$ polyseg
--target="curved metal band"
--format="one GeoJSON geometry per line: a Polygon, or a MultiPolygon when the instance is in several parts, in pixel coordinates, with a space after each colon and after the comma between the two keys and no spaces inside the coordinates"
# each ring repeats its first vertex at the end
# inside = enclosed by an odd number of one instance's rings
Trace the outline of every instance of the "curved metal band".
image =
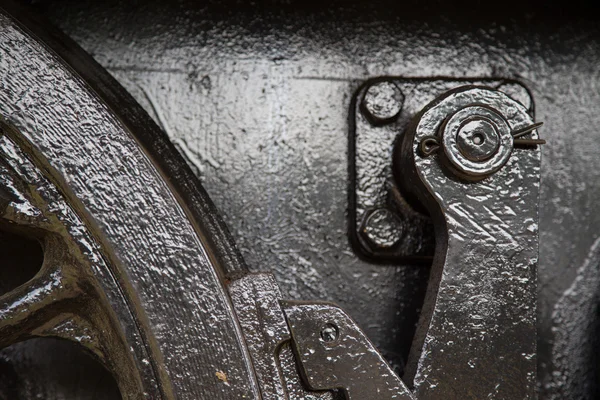
{"type": "Polygon", "coordinates": [[[192,173],[160,130],[123,89],[87,55],[67,38],[27,15],[15,5],[3,4],[0,13],[0,112],[23,136],[18,145],[28,150],[42,170],[59,189],[98,241],[130,312],[136,316],[136,326],[123,325],[124,331],[139,330],[145,343],[131,343],[131,346],[144,346],[150,355],[164,398],[194,399],[208,397],[219,399],[259,397],[253,372],[234,312],[220,275],[244,273],[245,268],[213,206],[192,173]],[[228,377],[226,383],[215,375],[219,372],[228,377]]]}

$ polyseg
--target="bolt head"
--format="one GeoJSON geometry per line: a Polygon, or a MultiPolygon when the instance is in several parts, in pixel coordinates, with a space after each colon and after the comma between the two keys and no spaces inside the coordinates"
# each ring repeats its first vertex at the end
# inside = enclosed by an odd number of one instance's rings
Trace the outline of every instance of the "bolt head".
{"type": "Polygon", "coordinates": [[[404,95],[398,86],[391,82],[384,81],[375,83],[366,90],[362,99],[361,105],[361,109],[366,118],[374,125],[379,125],[393,122],[398,116],[402,109],[404,101],[404,95]]]}
{"type": "Polygon", "coordinates": [[[489,159],[498,151],[500,143],[500,137],[493,123],[485,118],[474,118],[467,121],[459,128],[456,141],[459,151],[468,159],[474,161],[483,161],[489,159]]]}
{"type": "Polygon", "coordinates": [[[366,216],[362,230],[364,236],[372,246],[382,249],[390,248],[400,242],[404,234],[402,223],[393,212],[385,208],[381,208],[370,211],[366,216]]]}

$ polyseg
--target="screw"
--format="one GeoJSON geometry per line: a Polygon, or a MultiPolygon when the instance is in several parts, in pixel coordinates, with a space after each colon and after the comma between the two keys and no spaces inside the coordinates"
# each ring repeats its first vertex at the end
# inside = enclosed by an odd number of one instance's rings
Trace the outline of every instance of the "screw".
{"type": "Polygon", "coordinates": [[[396,119],[402,110],[404,99],[404,95],[398,86],[391,82],[385,81],[375,83],[367,89],[362,99],[361,105],[361,109],[367,119],[374,125],[380,125],[392,122],[396,119]]]}
{"type": "Polygon", "coordinates": [[[329,343],[333,342],[337,339],[339,335],[339,331],[336,325],[329,323],[323,327],[323,328],[320,333],[321,337],[324,342],[329,343]]]}
{"type": "Polygon", "coordinates": [[[364,221],[361,231],[371,243],[380,248],[391,248],[401,240],[403,236],[403,227],[401,222],[394,213],[386,208],[381,208],[370,211],[367,211],[367,215],[364,221]]]}

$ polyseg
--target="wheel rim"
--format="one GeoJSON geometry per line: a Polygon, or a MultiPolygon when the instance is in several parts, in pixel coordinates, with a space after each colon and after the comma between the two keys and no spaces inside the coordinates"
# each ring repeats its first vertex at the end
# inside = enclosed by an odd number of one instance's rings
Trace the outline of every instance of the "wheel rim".
{"type": "MultiPolygon", "coordinates": [[[[217,399],[258,397],[254,377],[236,318],[222,282],[222,276],[244,271],[244,266],[214,208],[192,174],[160,131],[120,87],[87,56],[66,38],[50,34],[24,18],[19,10],[12,8],[1,14],[0,41],[4,59],[0,66],[0,80],[6,90],[0,91],[0,112],[6,119],[3,139],[8,149],[18,156],[39,179],[35,187],[55,194],[53,199],[38,199],[37,207],[48,209],[53,200],[73,217],[66,223],[51,229],[20,216],[14,221],[27,233],[70,249],[83,248],[84,238],[89,242],[87,260],[70,269],[73,282],[85,282],[95,288],[93,300],[81,302],[81,293],[66,295],[78,307],[68,312],[60,311],[61,318],[78,329],[40,329],[30,311],[3,346],[33,336],[56,336],[78,342],[94,352],[117,379],[124,398],[198,398],[209,394],[217,399]],[[94,345],[83,343],[79,329],[104,333],[114,339],[99,338],[94,345]],[[67,232],[57,239],[52,229],[67,232]],[[99,310],[92,319],[90,309],[99,310]]],[[[41,282],[33,281],[2,297],[3,303],[20,296],[28,296],[35,284],[46,284],[49,270],[42,268],[41,282]]],[[[26,178],[15,166],[20,162],[13,160],[13,167],[6,175],[25,188],[26,178]]]]}

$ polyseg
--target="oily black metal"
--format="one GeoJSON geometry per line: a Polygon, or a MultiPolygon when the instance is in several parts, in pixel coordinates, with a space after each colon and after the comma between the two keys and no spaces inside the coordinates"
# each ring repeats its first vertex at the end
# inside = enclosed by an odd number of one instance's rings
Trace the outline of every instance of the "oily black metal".
{"type": "Polygon", "coordinates": [[[303,377],[310,388],[317,390],[341,389],[347,400],[377,399],[386,400],[414,400],[415,398],[404,382],[396,374],[359,327],[343,310],[332,304],[320,303],[282,302],[282,307],[293,338],[293,345],[298,358],[299,367],[303,377]]]}
{"type": "Polygon", "coordinates": [[[424,399],[536,398],[537,354],[536,330],[539,198],[541,163],[540,146],[522,149],[514,148],[512,131],[528,131],[532,140],[538,140],[537,132],[530,128],[535,122],[526,107],[497,90],[483,87],[464,86],[445,93],[423,109],[394,151],[394,174],[397,181],[426,205],[434,222],[436,234],[436,248],[427,295],[410,356],[405,381],[414,382],[416,398],[424,399]],[[422,140],[429,137],[439,137],[440,147],[435,155],[423,155],[420,149],[422,140]],[[487,143],[496,139],[500,142],[488,148],[487,143]]]}
{"type": "Polygon", "coordinates": [[[333,400],[338,398],[335,393],[337,387],[333,386],[322,388],[308,386],[309,390],[300,378],[298,371],[299,366],[292,350],[292,334],[286,322],[285,314],[280,304],[283,300],[279,286],[272,275],[267,273],[250,274],[231,282],[228,287],[242,330],[249,354],[252,360],[262,400],[277,400],[281,399],[300,400],[333,400]]]}
{"type": "Polygon", "coordinates": [[[28,153],[17,143],[22,140],[22,134],[0,119],[0,185],[2,189],[2,213],[0,220],[3,227],[28,235],[41,243],[44,250],[44,259],[40,270],[27,282],[0,296],[0,349],[33,337],[49,337],[66,339],[76,342],[94,354],[111,373],[116,377],[123,399],[139,399],[138,393],[144,392],[155,398],[161,398],[160,382],[155,375],[151,364],[144,361],[149,355],[144,346],[140,346],[143,333],[132,330],[127,336],[123,332],[121,326],[135,326],[134,321],[122,313],[127,307],[126,302],[113,292],[111,279],[103,275],[108,268],[101,254],[98,243],[56,186],[51,183],[42,171],[42,167],[31,161],[28,153]]]}
{"type": "MultiPolygon", "coordinates": [[[[431,263],[435,246],[433,227],[431,220],[423,205],[416,201],[409,190],[399,190],[392,177],[392,156],[394,144],[400,140],[414,118],[424,106],[446,91],[462,85],[482,85],[498,88],[527,106],[533,116],[534,103],[529,90],[521,83],[508,79],[462,79],[381,77],[366,81],[356,93],[350,106],[349,161],[350,180],[349,193],[349,231],[350,241],[356,253],[368,261],[380,263],[399,263],[418,262],[426,266],[431,263]],[[372,117],[375,112],[379,117],[372,117]],[[385,113],[387,118],[380,118],[385,113]]],[[[426,151],[434,151],[439,147],[434,136],[423,140],[422,146],[433,141],[426,151]]]]}
{"type": "MultiPolygon", "coordinates": [[[[2,223],[42,242],[44,251],[44,265],[35,279],[0,296],[1,348],[30,338],[51,336],[69,340],[91,351],[115,378],[124,399],[260,398],[255,378],[223,278],[227,275],[242,274],[245,268],[211,202],[165,135],[129,95],[78,46],[13,4],[0,4],[0,114],[4,118],[2,127],[3,205],[2,223]]],[[[15,390],[22,396],[40,397],[52,383],[21,369],[15,390]]],[[[60,389],[47,391],[62,396],[60,389]]]]}
{"type": "Polygon", "coordinates": [[[549,140],[544,147],[541,194],[538,324],[538,354],[540,399],[598,399],[597,324],[600,213],[596,213],[599,190],[598,126],[600,122],[597,67],[600,63],[598,16],[593,2],[504,2],[491,10],[488,3],[465,1],[335,1],[331,2],[143,1],[132,2],[108,1],[34,1],[35,8],[72,37],[121,83],[167,133],[195,173],[186,175],[189,189],[195,190],[198,175],[227,222],[251,270],[272,269],[286,298],[331,300],[343,306],[397,370],[402,370],[428,279],[428,268],[405,263],[386,268],[358,259],[347,244],[347,192],[348,105],[364,81],[381,76],[511,77],[526,83],[536,100],[536,118],[544,121],[543,136],[549,140]]]}
{"type": "Polygon", "coordinates": [[[410,189],[428,208],[435,224],[437,243],[428,292],[410,357],[407,371],[402,380],[395,374],[354,321],[335,305],[321,303],[282,302],[304,380],[310,388],[324,390],[341,387],[349,399],[433,399],[536,398],[536,301],[538,250],[538,204],[541,154],[539,148],[516,149],[514,141],[529,135],[528,141],[540,143],[533,119],[525,106],[496,89],[470,85],[456,88],[441,95],[419,112],[407,131],[396,144],[393,157],[395,178],[406,190],[410,189]],[[427,138],[436,138],[439,147],[435,153],[422,154],[422,141],[427,138]],[[516,139],[511,132],[519,132],[516,139]]]}

